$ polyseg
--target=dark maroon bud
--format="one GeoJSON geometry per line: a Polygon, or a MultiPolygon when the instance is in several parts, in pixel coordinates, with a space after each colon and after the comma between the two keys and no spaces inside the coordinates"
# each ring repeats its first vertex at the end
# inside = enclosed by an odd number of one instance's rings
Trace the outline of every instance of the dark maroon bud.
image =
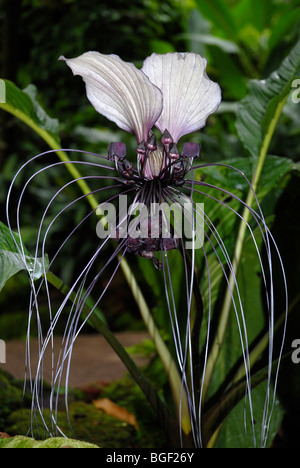
{"type": "Polygon", "coordinates": [[[178,159],[179,155],[179,151],[177,146],[176,143],[172,143],[169,149],[168,156],[171,159],[178,159]]]}
{"type": "Polygon", "coordinates": [[[170,238],[163,238],[161,244],[162,242],[162,249],[165,250],[172,250],[177,249],[179,245],[179,241],[178,239],[170,238]]]}
{"type": "Polygon", "coordinates": [[[146,151],[146,148],[144,140],[141,142],[140,142],[136,150],[138,154],[143,155],[145,155],[146,151]]]}
{"type": "Polygon", "coordinates": [[[173,139],[167,129],[166,129],[163,134],[162,137],[161,141],[164,146],[167,145],[171,145],[169,144],[173,143],[173,139]]]}
{"type": "Polygon", "coordinates": [[[122,161],[123,162],[118,163],[118,170],[124,178],[131,178],[133,175],[133,164],[130,162],[126,160],[122,161]]]}
{"type": "Polygon", "coordinates": [[[201,150],[201,145],[200,145],[196,143],[184,143],[182,150],[182,156],[188,158],[200,158],[201,150]]]}
{"type": "Polygon", "coordinates": [[[127,151],[126,146],[126,144],[121,142],[113,142],[109,144],[108,151],[108,156],[109,160],[115,160],[115,157],[122,160],[125,159],[127,151]]]}
{"type": "Polygon", "coordinates": [[[146,144],[147,149],[151,151],[155,151],[157,149],[156,138],[155,134],[152,134],[148,140],[146,144]]]}
{"type": "Polygon", "coordinates": [[[129,253],[138,254],[140,250],[140,243],[139,239],[136,239],[129,237],[128,238],[126,241],[126,246],[129,253]]]}

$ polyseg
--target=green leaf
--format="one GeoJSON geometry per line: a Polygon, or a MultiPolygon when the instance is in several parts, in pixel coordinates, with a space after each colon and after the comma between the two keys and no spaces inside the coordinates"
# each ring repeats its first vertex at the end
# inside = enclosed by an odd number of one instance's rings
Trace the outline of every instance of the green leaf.
{"type": "MultiPolygon", "coordinates": [[[[256,193],[261,183],[261,178],[267,159],[268,150],[280,116],[290,91],[293,80],[300,74],[300,39],[295,47],[284,61],[278,71],[273,73],[267,80],[253,80],[250,85],[249,95],[240,103],[237,114],[237,128],[241,139],[245,146],[250,152],[254,169],[251,181],[253,189],[256,193]]],[[[232,273],[230,279],[230,286],[226,291],[221,311],[218,316],[220,317],[215,339],[207,363],[204,393],[205,395],[210,382],[214,385],[213,379],[220,375],[225,377],[228,371],[228,362],[233,363],[234,347],[238,343],[232,340],[233,323],[232,318],[232,303],[231,292],[236,288],[232,273]],[[232,345],[229,349],[223,345],[228,343],[232,345]]],[[[247,229],[246,225],[250,220],[250,213],[245,207],[242,214],[244,220],[240,225],[233,256],[234,273],[236,274],[241,266],[241,261],[246,249],[247,229]]],[[[255,204],[255,198],[252,190],[249,190],[245,204],[251,207],[255,204]]]]}
{"type": "MultiPolygon", "coordinates": [[[[300,167],[299,164],[288,158],[275,156],[270,156],[266,159],[256,193],[260,201],[272,190],[284,181],[285,177],[293,171],[299,171],[300,167]]],[[[249,187],[245,179],[236,171],[224,166],[212,166],[196,172],[200,177],[203,172],[205,173],[205,182],[209,183],[216,186],[234,193],[242,198],[247,194],[249,187]]],[[[250,181],[252,176],[252,164],[249,159],[241,158],[235,158],[230,160],[226,160],[226,164],[240,170],[250,181]]]]}
{"type": "Polygon", "coordinates": [[[249,14],[248,18],[251,23],[257,30],[262,31],[266,28],[270,20],[271,0],[264,0],[263,2],[260,0],[251,0],[248,2],[249,8],[249,14]]]}
{"type": "MultiPolygon", "coordinates": [[[[218,82],[220,83],[221,87],[224,91],[224,95],[230,99],[239,100],[245,97],[247,91],[247,87],[246,80],[241,69],[236,62],[233,57],[218,47],[212,46],[210,48],[210,52],[213,59],[213,62],[218,63],[218,68],[220,71],[218,78],[218,82]],[[226,70],[226,73],[223,71],[226,70]]],[[[241,52],[240,57],[243,56],[243,52],[241,52]]]]}
{"type": "Polygon", "coordinates": [[[234,18],[228,5],[222,0],[212,0],[208,2],[204,2],[203,0],[195,0],[198,8],[206,18],[210,20],[214,26],[218,28],[231,40],[236,41],[236,36],[237,30],[234,18]]]}
{"type": "MultiPolygon", "coordinates": [[[[223,419],[224,421],[216,443],[215,448],[253,448],[254,444],[253,437],[253,431],[249,409],[249,405],[245,403],[245,384],[242,383],[237,385],[232,389],[227,392],[213,408],[211,412],[213,414],[208,414],[208,427],[215,418],[215,427],[217,427],[219,421],[223,419]]],[[[253,376],[251,396],[254,410],[254,429],[256,441],[256,446],[259,447],[261,443],[262,416],[264,411],[266,392],[266,382],[262,381],[266,379],[267,373],[259,372],[257,375],[253,376]],[[257,386],[256,380],[261,383],[257,386]]],[[[269,448],[277,433],[283,417],[284,412],[278,400],[276,400],[269,428],[266,447],[269,448]]]]}
{"type": "MultiPolygon", "coordinates": [[[[247,383],[245,379],[241,379],[227,388],[223,395],[219,397],[207,411],[203,418],[203,430],[205,443],[211,448],[214,444],[222,426],[220,439],[217,443],[224,448],[249,448],[253,446],[253,432],[249,410],[249,401],[245,399],[245,394],[247,383]],[[246,417],[246,426],[245,423],[245,415],[246,417]]],[[[254,429],[257,447],[261,444],[261,432],[265,408],[267,379],[269,374],[269,365],[253,373],[251,380],[251,396],[254,412],[254,429]]],[[[283,417],[283,410],[275,396],[274,405],[272,391],[270,394],[271,404],[269,408],[272,412],[272,416],[271,420],[267,418],[269,424],[266,444],[267,448],[273,440],[277,432],[283,417]]],[[[278,366],[278,361],[274,361],[272,367],[272,372],[275,376],[278,366]]],[[[283,360],[290,360],[290,352],[283,357],[283,360]]]]}
{"type": "Polygon", "coordinates": [[[268,49],[269,55],[271,51],[272,51],[283,42],[287,34],[294,29],[298,27],[300,19],[300,8],[292,9],[292,8],[282,14],[272,29],[272,31],[268,41],[268,49]]]}
{"type": "Polygon", "coordinates": [[[269,135],[272,136],[274,130],[273,126],[277,123],[278,117],[277,113],[280,113],[292,88],[291,87],[293,81],[300,76],[300,39],[277,71],[273,72],[271,76],[265,80],[251,80],[249,86],[249,92],[246,98],[242,100],[238,107],[236,125],[239,136],[245,147],[250,153],[254,160],[257,160],[265,143],[269,147],[269,135]]]}
{"type": "Polygon", "coordinates": [[[264,0],[263,2],[260,0],[241,0],[237,2],[233,9],[233,14],[240,33],[244,30],[245,26],[250,26],[258,32],[263,33],[270,24],[274,16],[274,2],[271,0],[264,0]]]}
{"type": "MultiPolygon", "coordinates": [[[[243,398],[236,407],[232,410],[230,414],[226,419],[219,435],[215,448],[250,448],[254,446],[253,437],[253,430],[250,423],[250,415],[248,414],[245,431],[245,423],[244,419],[245,411],[245,403],[243,398]]],[[[255,429],[256,447],[260,447],[261,439],[262,416],[264,408],[266,391],[266,384],[262,383],[259,387],[255,388],[252,393],[252,402],[255,409],[255,429]]],[[[284,412],[278,400],[276,401],[270,424],[266,448],[270,448],[271,445],[277,433],[283,418],[284,412]]]]}
{"type": "Polygon", "coordinates": [[[57,148],[61,147],[58,132],[59,125],[58,120],[50,117],[47,114],[37,101],[37,88],[32,84],[22,91],[13,83],[7,80],[3,80],[6,88],[6,103],[0,103],[0,107],[14,115],[32,128],[38,132],[36,133],[47,132],[54,141],[57,148]],[[40,129],[40,132],[36,130],[40,129]]]}
{"type": "Polygon", "coordinates": [[[18,235],[14,233],[14,240],[12,237],[10,231],[7,226],[0,222],[0,291],[2,290],[9,278],[10,278],[22,270],[28,270],[33,275],[33,279],[36,280],[42,277],[44,272],[44,268],[47,269],[48,265],[48,259],[34,259],[24,247],[22,247],[21,242],[18,235]],[[17,244],[22,252],[23,248],[24,255],[20,254],[17,244]]]}
{"type": "MultiPolygon", "coordinates": [[[[243,249],[240,257],[237,278],[247,326],[249,345],[251,346],[263,331],[265,326],[265,320],[263,296],[257,292],[261,290],[262,284],[260,265],[256,249],[249,231],[245,230],[243,242],[243,249]]],[[[219,350],[209,390],[209,396],[217,393],[240,358],[242,353],[240,339],[234,311],[230,302],[229,305],[222,345],[219,350]]],[[[299,168],[291,159],[272,156],[266,159],[257,188],[258,199],[263,202],[267,195],[272,199],[272,208],[289,179],[289,174],[299,168]]],[[[204,200],[205,202],[205,213],[211,219],[220,236],[225,244],[230,257],[232,257],[236,240],[236,223],[238,219],[236,215],[230,208],[239,212],[241,208],[240,204],[234,199],[227,201],[224,206],[208,199],[204,200]]],[[[234,194],[244,200],[248,190],[248,185],[241,175],[226,167],[213,166],[201,169],[196,177],[205,174],[205,182],[234,194]]],[[[211,302],[214,317],[219,317],[224,292],[221,287],[224,274],[216,258],[215,254],[208,249],[207,256],[210,269],[210,280],[213,287],[211,302]]],[[[252,165],[250,159],[240,158],[227,162],[231,166],[236,167],[250,179],[252,174],[252,165]]],[[[206,272],[202,276],[202,287],[204,303],[207,309],[209,284],[206,272]]],[[[228,195],[209,187],[207,193],[222,202],[228,199],[228,195]]],[[[259,252],[262,245],[262,239],[260,229],[252,226],[259,252]]],[[[273,210],[265,210],[265,216],[272,216],[273,210]]],[[[208,324],[204,318],[204,330],[208,324]]],[[[201,339],[201,343],[205,343],[205,336],[201,339]]],[[[219,251],[220,258],[223,258],[219,251]]]]}
{"type": "Polygon", "coordinates": [[[215,46],[219,48],[225,52],[229,54],[238,54],[240,51],[238,46],[235,42],[220,38],[211,34],[187,33],[177,34],[177,39],[183,39],[201,43],[202,44],[215,46]]]}
{"type": "Polygon", "coordinates": [[[169,42],[159,39],[152,39],[150,42],[151,48],[153,51],[154,52],[159,54],[163,54],[171,52],[175,52],[175,49],[173,45],[169,42]]]}
{"type": "Polygon", "coordinates": [[[47,115],[46,111],[42,108],[38,102],[38,94],[36,86],[30,83],[22,92],[27,95],[30,99],[33,112],[32,116],[34,118],[41,128],[45,129],[57,139],[57,142],[59,142],[58,132],[59,130],[59,123],[58,119],[52,118],[47,115]]]}

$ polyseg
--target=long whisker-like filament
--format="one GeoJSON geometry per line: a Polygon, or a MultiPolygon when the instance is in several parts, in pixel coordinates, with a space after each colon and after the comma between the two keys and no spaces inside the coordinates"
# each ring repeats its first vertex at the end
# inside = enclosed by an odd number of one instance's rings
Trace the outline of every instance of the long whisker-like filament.
{"type": "MultiPolygon", "coordinates": [[[[272,245],[274,249],[281,268],[284,283],[286,299],[286,304],[285,313],[287,318],[288,303],[287,284],[282,260],[278,248],[270,231],[266,224],[264,217],[255,192],[254,193],[254,198],[258,207],[259,214],[251,207],[234,194],[214,185],[203,182],[195,181],[195,185],[214,189],[231,197],[236,200],[250,212],[258,227],[261,234],[266,251],[268,265],[269,281],[269,288],[267,284],[266,273],[264,269],[262,260],[254,234],[248,222],[237,212],[225,203],[206,193],[196,190],[194,191],[215,201],[230,210],[244,222],[252,237],[258,257],[261,268],[262,276],[266,294],[266,302],[268,311],[269,323],[269,360],[268,362],[269,370],[264,411],[262,419],[261,446],[266,446],[268,434],[271,419],[275,403],[275,397],[278,378],[279,367],[283,348],[286,330],[286,318],[284,326],[281,347],[279,354],[279,360],[274,381],[273,390],[273,395],[272,404],[270,401],[270,393],[272,373],[274,330],[274,294],[272,264],[272,245]]],[[[246,181],[250,190],[254,190],[244,174],[231,166],[216,163],[201,166],[201,167],[212,166],[223,166],[228,167],[238,172],[246,181]]],[[[186,183],[191,185],[192,181],[187,180],[186,183]]]]}
{"type": "MultiPolygon", "coordinates": [[[[238,293],[239,306],[241,313],[243,325],[244,333],[244,339],[243,337],[242,330],[240,324],[238,309],[233,296],[233,291],[230,291],[232,298],[238,324],[242,347],[242,351],[244,358],[246,373],[248,394],[250,395],[251,417],[253,425],[254,425],[252,413],[251,392],[250,379],[248,374],[249,372],[249,361],[248,344],[246,326],[244,319],[243,307],[241,299],[238,293]]],[[[215,230],[210,225],[204,218],[204,214],[199,213],[196,207],[194,209],[195,214],[202,217],[206,225],[209,229],[213,236],[217,242],[217,244],[225,258],[226,263],[228,264],[231,271],[233,271],[229,256],[225,247],[223,243],[220,243],[216,235],[215,230]]],[[[220,265],[222,269],[224,277],[229,285],[229,279],[222,262],[216,249],[207,233],[204,230],[204,234],[214,253],[217,258],[220,265]]],[[[203,230],[203,228],[199,221],[196,221],[197,229],[203,230]]],[[[203,392],[204,376],[205,374],[203,372],[201,395],[202,396],[203,392]]],[[[210,323],[208,323],[207,337],[210,333],[210,323]]],[[[169,191],[171,197],[174,192],[171,188],[169,191]]],[[[207,257],[203,246],[203,250],[205,254],[206,263],[207,261],[207,257]]],[[[238,291],[238,285],[236,279],[235,280],[236,287],[238,291]]],[[[207,354],[207,351],[204,353],[207,354]]]]}
{"type": "MultiPolygon", "coordinates": [[[[189,417],[193,447],[202,447],[206,436],[202,433],[203,413],[211,395],[207,394],[212,372],[210,352],[215,347],[212,320],[221,321],[225,303],[234,314],[241,351],[241,368],[236,375],[245,379],[245,430],[250,417],[253,446],[257,444],[252,388],[253,369],[249,344],[249,318],[243,300],[238,273],[239,260],[221,235],[222,223],[212,222],[218,209],[224,210],[229,218],[235,217],[246,231],[244,237],[252,241],[260,270],[268,315],[268,375],[260,438],[261,447],[266,445],[274,406],[280,361],[282,356],[286,322],[271,397],[272,367],[274,358],[275,296],[273,281],[274,251],[280,264],[284,281],[287,313],[287,286],[282,259],[274,239],[267,225],[255,191],[245,175],[230,165],[215,163],[192,167],[193,158],[199,153],[197,145],[188,144],[180,157],[175,145],[170,153],[165,154],[160,173],[154,178],[157,168],[150,162],[154,138],[148,142],[147,156],[150,170],[138,172],[126,159],[123,144],[111,144],[107,157],[77,150],[63,150],[98,158],[96,162],[70,160],[50,162],[25,179],[16,203],[12,202],[17,179],[42,157],[49,158],[56,153],[52,150],[33,157],[22,166],[14,177],[8,192],[6,207],[7,223],[29,277],[30,289],[25,366],[32,396],[31,415],[31,432],[39,431],[40,420],[45,433],[65,435],[59,423],[59,392],[64,385],[65,407],[70,427],[71,421],[68,404],[71,361],[74,345],[79,334],[93,313],[100,314],[99,307],[126,254],[140,255],[152,260],[154,265],[161,270],[174,356],[181,379],[181,387],[173,395],[178,412],[180,441],[183,447],[183,418],[189,417]],[[96,174],[79,176],[67,182],[54,193],[48,194],[37,225],[33,258],[28,259],[22,235],[22,207],[30,190],[46,172],[56,170],[69,164],[96,171],[96,174]],[[58,268],[60,259],[66,254],[69,245],[86,227],[94,215],[102,230],[96,229],[97,238],[79,271],[72,272],[71,287],[64,286],[64,297],[60,300],[52,296],[53,278],[52,269],[58,268]],[[255,209],[237,195],[225,189],[197,179],[195,170],[218,166],[228,168],[239,174],[253,196],[255,209]],[[51,244],[52,235],[60,228],[62,219],[85,201],[89,201],[92,209],[85,211],[62,237],[54,248],[51,244]],[[143,204],[147,209],[160,203],[164,205],[156,229],[158,237],[153,239],[149,232],[149,212],[137,215],[143,204]],[[50,417],[46,411],[44,378],[46,354],[49,350],[51,354],[51,369],[49,405],[50,417]],[[172,267],[173,253],[181,262],[183,301],[179,301],[172,267]],[[30,340],[34,319],[37,326],[38,363],[33,367],[30,340]],[[221,290],[225,285],[226,295],[220,317],[218,302],[214,305],[212,289],[221,290]],[[58,354],[55,347],[54,336],[65,314],[66,322],[58,354]],[[75,184],[86,184],[82,196],[68,197],[75,184]],[[215,213],[206,214],[203,204],[195,202],[200,198],[215,206],[215,213]],[[116,218],[112,227],[105,213],[108,206],[113,206],[116,218]],[[46,302],[48,314],[46,320],[39,305],[42,297],[46,302]],[[121,196],[127,200],[127,194],[132,202],[128,210],[121,202],[121,196]],[[12,225],[16,226],[19,242],[13,236],[12,225]],[[87,190],[87,183],[97,184],[96,188],[87,190]],[[105,276],[112,269],[106,284],[102,286],[105,276]],[[225,201],[228,197],[235,202],[232,207],[225,201]],[[146,239],[138,230],[146,227],[146,239]],[[11,215],[12,205],[16,206],[14,220],[11,215]],[[182,221],[188,225],[188,230],[182,229],[182,221]],[[110,250],[112,241],[115,245],[112,254],[110,250]],[[204,283],[207,289],[201,295],[204,283]],[[187,172],[191,170],[191,177],[187,178],[187,172]]],[[[227,383],[226,391],[235,383],[234,379],[227,383]]],[[[138,149],[144,152],[144,143],[138,149]]]]}
{"type": "MultiPolygon", "coordinates": [[[[106,199],[106,203],[115,201],[121,195],[135,190],[131,187],[126,189],[122,183],[117,183],[104,187],[99,188],[81,196],[69,203],[54,216],[50,223],[46,218],[55,201],[61,193],[80,180],[109,181],[120,181],[119,177],[114,177],[115,169],[102,164],[78,161],[68,161],[50,164],[35,172],[24,184],[17,202],[16,217],[16,223],[20,244],[16,243],[16,247],[23,259],[30,279],[31,292],[30,297],[26,352],[26,371],[29,375],[29,379],[32,396],[32,423],[37,420],[36,409],[42,418],[43,425],[50,434],[51,430],[43,416],[43,357],[49,343],[51,349],[52,371],[51,384],[54,390],[57,379],[55,373],[53,333],[57,323],[68,301],[75,293],[75,298],[68,319],[63,341],[68,337],[68,326],[76,327],[86,299],[80,300],[88,274],[100,253],[109,240],[110,235],[104,240],[72,286],[56,313],[52,313],[52,301],[47,279],[47,275],[63,248],[80,227],[99,209],[104,202],[90,212],[77,224],[60,244],[50,260],[46,262],[46,245],[47,239],[56,221],[67,213],[77,203],[89,196],[112,190],[119,193],[106,199]],[[110,174],[106,176],[98,175],[86,176],[70,181],[60,188],[50,200],[42,215],[37,231],[36,245],[33,265],[27,266],[24,244],[22,240],[20,214],[25,192],[29,187],[33,180],[46,171],[68,164],[80,164],[86,167],[108,170],[110,174]],[[34,377],[32,372],[30,342],[31,322],[35,314],[38,328],[38,347],[39,359],[34,377]],[[42,323],[39,310],[39,296],[43,286],[47,297],[50,327],[44,338],[42,323]],[[34,284],[37,271],[38,254],[41,249],[43,275],[38,285],[34,284]],[[73,313],[78,316],[77,322],[71,319],[73,313]]],[[[13,187],[18,176],[31,163],[39,158],[53,154],[52,150],[33,157],[23,165],[14,178],[7,197],[7,215],[8,225],[12,233],[10,212],[11,198],[13,187]]],[[[123,241],[105,266],[109,265],[124,245],[123,241]]],[[[101,275],[99,274],[88,289],[88,294],[92,292],[93,286],[101,275]]],[[[100,156],[104,161],[108,159],[100,156]]]]}

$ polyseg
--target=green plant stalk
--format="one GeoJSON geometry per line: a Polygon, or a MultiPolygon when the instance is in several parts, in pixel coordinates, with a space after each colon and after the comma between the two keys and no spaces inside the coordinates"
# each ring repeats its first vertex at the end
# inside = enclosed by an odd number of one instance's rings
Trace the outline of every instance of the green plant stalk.
{"type": "MultiPolygon", "coordinates": [[[[138,285],[134,277],[126,260],[123,258],[121,262],[121,268],[136,300],[142,316],[149,333],[153,340],[161,360],[167,373],[172,391],[178,414],[181,407],[181,418],[183,431],[187,434],[191,431],[191,425],[186,396],[185,392],[181,393],[181,381],[179,373],[174,361],[167,347],[163,341],[150,312],[141,290],[138,285]]],[[[67,163],[66,166],[72,177],[77,180],[78,185],[82,191],[93,210],[99,215],[99,205],[96,199],[91,193],[91,191],[87,183],[81,179],[81,174],[70,160],[66,153],[57,149],[59,142],[54,138],[45,130],[41,128],[31,119],[19,110],[7,104],[0,104],[0,108],[10,113],[23,122],[33,130],[48,144],[50,148],[54,150],[61,161],[67,163]]],[[[103,216],[101,219],[104,225],[107,224],[103,216]]]]}
{"type": "MultiPolygon", "coordinates": [[[[33,130],[48,144],[51,149],[55,150],[56,153],[61,161],[68,163],[67,168],[70,173],[74,179],[80,179],[81,175],[80,173],[74,165],[75,164],[70,163],[70,160],[65,152],[57,150],[57,147],[59,142],[53,137],[45,130],[40,127],[31,119],[22,112],[7,104],[0,104],[0,108],[10,113],[23,122],[33,130]]],[[[77,182],[83,193],[83,194],[87,195],[87,199],[93,209],[97,209],[98,205],[97,201],[94,196],[90,194],[91,190],[89,188],[87,184],[84,180],[77,180],[77,182]]]]}
{"type": "MultiPolygon", "coordinates": [[[[205,376],[203,391],[203,399],[207,394],[214,370],[224,340],[232,304],[232,297],[235,287],[235,279],[241,258],[244,243],[248,224],[251,216],[250,211],[245,207],[242,214],[243,219],[240,223],[232,264],[233,273],[232,271],[229,277],[229,284],[226,291],[218,327],[208,360],[205,376]]],[[[259,181],[267,155],[268,150],[280,116],[286,102],[288,96],[279,103],[267,132],[263,140],[259,156],[252,180],[252,185],[253,191],[250,187],[245,204],[251,208],[255,200],[254,192],[256,192],[259,181]]]]}

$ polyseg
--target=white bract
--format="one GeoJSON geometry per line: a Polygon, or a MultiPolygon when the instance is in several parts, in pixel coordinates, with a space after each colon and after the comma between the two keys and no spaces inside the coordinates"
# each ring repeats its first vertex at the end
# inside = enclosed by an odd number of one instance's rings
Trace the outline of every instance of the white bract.
{"type": "Polygon", "coordinates": [[[168,159],[168,149],[163,145],[156,146],[156,142],[151,141],[149,148],[142,146],[149,140],[151,128],[155,125],[163,135],[167,131],[169,142],[176,145],[182,136],[200,129],[205,126],[208,117],[219,108],[221,100],[221,91],[219,85],[209,79],[206,73],[207,60],[196,53],[169,53],[161,55],[155,53],[146,59],[141,70],[137,69],[132,63],[125,62],[119,57],[115,55],[106,55],[92,51],[73,59],[59,58],[65,61],[75,75],[81,75],[86,85],[87,96],[93,106],[100,114],[113,121],[122,129],[135,134],[139,146],[138,157],[139,164],[144,164],[144,173],[146,177],[150,178],[158,177],[170,159],[174,159],[174,151],[168,159]]]}

